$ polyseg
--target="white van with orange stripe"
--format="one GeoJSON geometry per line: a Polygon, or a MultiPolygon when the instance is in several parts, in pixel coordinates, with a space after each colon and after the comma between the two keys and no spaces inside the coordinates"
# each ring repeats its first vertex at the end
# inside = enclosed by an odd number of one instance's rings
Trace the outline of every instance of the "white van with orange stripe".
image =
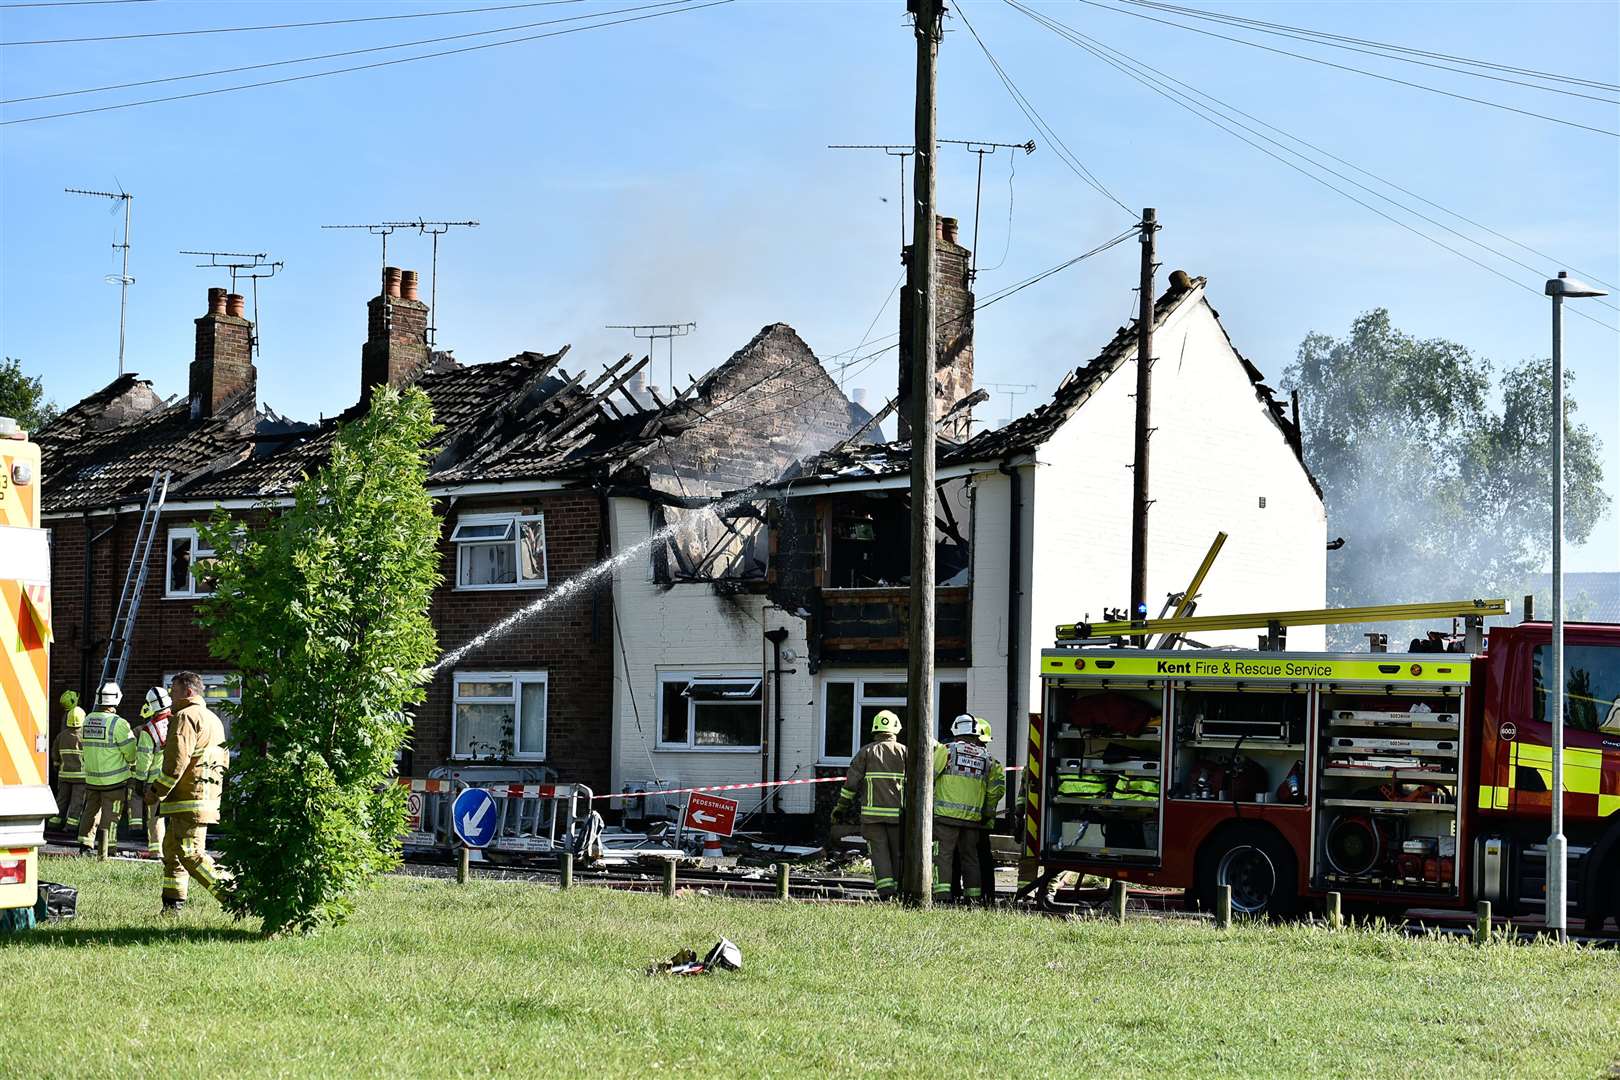
{"type": "Polygon", "coordinates": [[[40,527],[40,450],[11,418],[0,417],[0,924],[31,926],[31,913],[38,896],[38,850],[44,841],[44,821],[57,811],[48,776],[48,652],[50,640],[50,557],[48,533],[40,527]]]}

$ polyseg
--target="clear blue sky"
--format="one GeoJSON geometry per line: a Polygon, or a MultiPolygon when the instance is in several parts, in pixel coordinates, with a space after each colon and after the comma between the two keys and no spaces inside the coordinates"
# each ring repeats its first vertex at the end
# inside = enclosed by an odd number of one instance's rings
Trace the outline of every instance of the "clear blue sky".
{"type": "MultiPolygon", "coordinates": [[[[708,10],[380,69],[118,111],[0,127],[0,344],[68,403],[114,376],[118,300],[110,207],[61,194],[66,185],[135,193],[128,363],[167,393],[181,392],[209,277],[180,248],[270,251],[287,269],[261,290],[260,400],[297,417],[340,411],[356,397],[365,300],[377,291],[377,240],[319,225],[415,217],[481,220],[441,245],[439,342],[470,363],[573,343],[572,362],[597,366],[638,344],[602,324],[696,320],[699,330],[676,347],[677,372],[702,372],[771,321],[790,322],[824,358],[894,331],[894,303],[878,313],[899,274],[895,162],[875,152],[825,150],[826,143],[910,142],[913,45],[901,2],[814,3],[741,1],[708,10]]],[[[1024,92],[1082,161],[1129,207],[1158,207],[1164,265],[1202,275],[1238,347],[1274,379],[1309,330],[1343,333],[1357,313],[1384,305],[1407,332],[1456,340],[1503,365],[1548,352],[1543,277],[1564,265],[1620,282],[1620,141],[1202,36],[1079,3],[1045,3],[1042,10],[1284,129],[1559,259],[1555,264],[1480,235],[1535,268],[1523,270],[1444,237],[1535,290],[1522,291],[1343,199],[1184,112],[994,0],[971,0],[964,10],[1024,92]]],[[[1014,106],[960,20],[951,20],[940,63],[941,135],[1043,144],[1016,162],[1010,234],[1006,151],[985,162],[980,296],[1085,250],[1129,225],[1125,212],[1078,181],[1014,106]]],[[[1612,3],[1211,3],[1225,12],[1613,83],[1620,82],[1620,6],[1612,3]]],[[[638,6],[621,0],[339,26],[0,49],[0,98],[16,97],[286,59],[638,6]]],[[[1053,385],[1129,317],[1138,256],[1129,242],[984,312],[976,331],[980,383],[1053,385]]],[[[444,11],[502,2],[157,3],[12,8],[0,13],[0,41],[444,11]]],[[[1620,336],[1571,317],[1566,345],[1584,420],[1603,436],[1611,491],[1620,503],[1620,336]]],[[[1616,107],[1269,37],[1261,42],[1600,127],[1620,128],[1616,107]]],[[[494,36],[318,63],[0,107],[4,120],[500,40],[494,36]]],[[[975,158],[958,147],[942,152],[941,207],[971,236],[975,158]]],[[[1620,528],[1613,513],[1572,561],[1576,569],[1620,568],[1620,528]]],[[[892,352],[848,374],[882,401],[895,382],[892,352]]],[[[427,241],[396,233],[389,262],[427,271],[427,241]]],[[[1620,314],[1585,302],[1612,325],[1620,314]]]]}

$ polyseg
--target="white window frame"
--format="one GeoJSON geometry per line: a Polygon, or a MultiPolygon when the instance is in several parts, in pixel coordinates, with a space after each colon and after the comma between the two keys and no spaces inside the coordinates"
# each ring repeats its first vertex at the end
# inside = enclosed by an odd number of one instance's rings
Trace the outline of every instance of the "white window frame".
{"type": "MultiPolygon", "coordinates": [[[[761,734],[764,729],[764,677],[761,668],[731,670],[697,669],[659,672],[657,683],[656,749],[662,751],[725,754],[760,754],[763,748],[762,737],[753,744],[744,746],[719,746],[699,744],[695,742],[695,699],[687,699],[686,742],[672,743],[665,740],[665,686],[671,683],[757,683],[757,702],[751,698],[745,703],[758,707],[761,734]]],[[[736,707],[743,707],[744,702],[739,702],[736,707]]]]}
{"type": "Polygon", "coordinates": [[[488,759],[488,755],[457,753],[458,737],[459,706],[463,704],[511,704],[513,708],[513,741],[506,753],[497,756],[497,760],[539,762],[546,761],[548,749],[550,699],[549,688],[549,673],[545,671],[498,671],[458,670],[453,673],[450,702],[450,759],[463,761],[488,759]],[[536,751],[520,751],[522,726],[524,722],[522,687],[526,684],[537,684],[543,687],[544,713],[541,719],[539,737],[540,749],[536,751]],[[504,696],[462,697],[459,691],[463,683],[497,682],[511,682],[511,693],[504,696]]]}
{"type": "Polygon", "coordinates": [[[215,558],[216,550],[205,546],[196,526],[173,526],[168,529],[163,550],[164,598],[169,599],[194,599],[213,595],[213,590],[201,590],[195,571],[200,552],[206,553],[204,557],[215,558]],[[188,568],[189,589],[183,590],[174,590],[171,560],[175,539],[189,539],[190,560],[188,568]]]}
{"type": "Polygon", "coordinates": [[[550,567],[544,512],[523,513],[509,512],[459,514],[448,538],[454,550],[455,568],[455,591],[493,591],[539,589],[548,588],[550,567]],[[507,542],[513,546],[513,564],[517,579],[509,583],[467,583],[463,581],[463,550],[465,546],[482,545],[507,542]],[[545,564],[545,573],[538,579],[522,578],[522,526],[528,523],[539,523],[540,551],[545,564]],[[509,536],[503,539],[463,536],[464,532],[501,524],[506,524],[509,536]]]}
{"type": "MultiPolygon", "coordinates": [[[[816,750],[819,756],[817,763],[824,765],[848,765],[857,749],[867,741],[869,733],[860,731],[860,712],[864,705],[906,705],[906,699],[865,695],[866,684],[907,683],[907,672],[863,672],[835,671],[824,673],[820,683],[816,750]],[[856,728],[852,732],[853,745],[849,754],[844,756],[828,755],[826,743],[828,722],[827,713],[830,697],[827,686],[833,683],[854,683],[856,687],[854,702],[856,728]]],[[[968,693],[971,700],[971,687],[966,669],[936,671],[934,683],[934,714],[938,717],[943,683],[961,683],[968,687],[968,693]]]]}

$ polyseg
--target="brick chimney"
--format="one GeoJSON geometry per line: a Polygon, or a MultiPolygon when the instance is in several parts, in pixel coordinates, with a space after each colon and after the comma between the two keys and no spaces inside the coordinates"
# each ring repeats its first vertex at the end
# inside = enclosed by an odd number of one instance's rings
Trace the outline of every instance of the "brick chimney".
{"type": "MultiPolygon", "coordinates": [[[[936,418],[973,391],[973,297],[969,275],[971,251],[958,243],[958,223],[956,218],[936,217],[936,304],[935,413],[936,418]]],[[[903,289],[900,310],[898,431],[901,439],[909,438],[913,307],[908,289],[903,289]]],[[[943,436],[964,441],[970,434],[966,413],[939,428],[943,436]]],[[[905,248],[903,258],[909,265],[912,247],[905,248]]]]}
{"type": "Polygon", "coordinates": [[[196,336],[194,359],[189,368],[190,416],[195,420],[213,416],[226,410],[227,403],[240,399],[251,409],[256,403],[256,369],[252,361],[252,324],[244,315],[244,300],[240,294],[229,294],[225,288],[209,288],[208,293],[209,312],[195,320],[196,336]]]}
{"type": "Polygon", "coordinates": [[[362,348],[362,373],[361,402],[368,401],[373,387],[384,384],[398,387],[410,382],[431,359],[431,351],[427,342],[428,306],[418,299],[418,276],[415,272],[387,266],[383,271],[382,293],[368,302],[368,337],[362,348]]]}

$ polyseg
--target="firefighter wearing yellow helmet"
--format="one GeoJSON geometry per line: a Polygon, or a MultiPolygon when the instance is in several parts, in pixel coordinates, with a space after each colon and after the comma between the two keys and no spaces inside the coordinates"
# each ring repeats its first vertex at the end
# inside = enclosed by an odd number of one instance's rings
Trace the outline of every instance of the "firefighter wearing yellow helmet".
{"type": "Polygon", "coordinates": [[[60,697],[59,701],[63,709],[63,728],[52,747],[52,762],[57,769],[58,797],[58,813],[48,821],[53,826],[59,826],[76,833],[80,822],[85,795],[81,731],[86,714],[78,703],[78,693],[67,689],[60,697]]]}
{"type": "Polygon", "coordinates": [[[85,771],[86,798],[78,835],[80,850],[86,854],[93,849],[104,859],[110,844],[115,841],[125,790],[131,776],[136,753],[136,740],[126,720],[116,712],[122,700],[122,690],[116,683],[108,682],[98,691],[95,710],[86,717],[81,730],[82,757],[85,771]]]}
{"type": "Polygon", "coordinates": [[[860,816],[862,836],[867,842],[873,867],[874,883],[879,899],[894,899],[898,886],[897,873],[901,855],[901,817],[903,805],[907,747],[897,740],[902,727],[899,715],[886,708],[875,715],[872,722],[872,739],[861,747],[852,759],[834,809],[834,816],[842,816],[858,796],[861,803],[860,816]]]}

